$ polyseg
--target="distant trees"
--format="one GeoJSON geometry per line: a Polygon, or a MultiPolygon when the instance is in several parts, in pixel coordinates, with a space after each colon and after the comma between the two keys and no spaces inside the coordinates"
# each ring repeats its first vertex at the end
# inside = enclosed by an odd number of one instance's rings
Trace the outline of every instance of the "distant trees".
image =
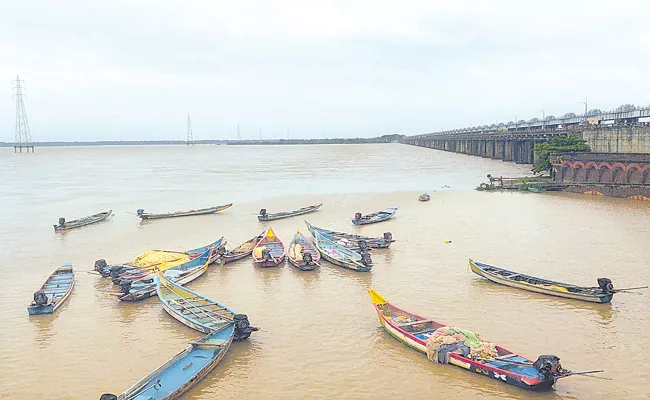
{"type": "Polygon", "coordinates": [[[577,136],[555,136],[549,141],[535,145],[534,152],[537,157],[537,162],[533,165],[532,170],[533,173],[537,174],[545,172],[550,172],[552,167],[550,161],[550,155],[553,153],[580,152],[587,152],[591,151],[589,145],[581,138],[577,136]]]}

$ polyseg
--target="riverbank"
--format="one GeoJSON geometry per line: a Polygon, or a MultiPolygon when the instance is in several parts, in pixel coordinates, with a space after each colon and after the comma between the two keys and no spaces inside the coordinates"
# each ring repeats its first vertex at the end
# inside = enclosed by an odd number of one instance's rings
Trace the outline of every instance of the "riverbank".
{"type": "MultiPolygon", "coordinates": [[[[405,136],[394,134],[392,135],[384,135],[379,137],[365,138],[297,139],[288,139],[232,140],[195,140],[189,143],[189,145],[228,145],[232,146],[249,145],[293,145],[316,144],[366,144],[389,143],[395,143],[405,136]]],[[[32,143],[33,147],[62,147],[107,146],[149,146],[172,145],[188,145],[188,141],[176,140],[158,140],[144,141],[45,141],[32,143]]],[[[18,144],[11,142],[0,142],[0,147],[14,147],[18,144]]]]}

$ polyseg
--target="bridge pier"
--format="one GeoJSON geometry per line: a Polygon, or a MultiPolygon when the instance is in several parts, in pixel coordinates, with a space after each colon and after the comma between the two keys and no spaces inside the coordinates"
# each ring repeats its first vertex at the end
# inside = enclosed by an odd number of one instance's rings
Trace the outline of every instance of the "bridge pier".
{"type": "Polygon", "coordinates": [[[502,160],[505,161],[513,161],[515,160],[514,155],[514,148],[513,148],[516,142],[511,140],[505,140],[503,143],[504,148],[503,151],[503,156],[502,160]]]}
{"type": "Polygon", "coordinates": [[[532,164],[538,160],[534,155],[534,144],[546,142],[551,136],[566,135],[566,132],[551,132],[545,131],[536,133],[522,132],[505,132],[487,135],[453,135],[437,137],[433,136],[426,136],[408,139],[404,143],[422,147],[494,159],[521,164],[532,164]]]}

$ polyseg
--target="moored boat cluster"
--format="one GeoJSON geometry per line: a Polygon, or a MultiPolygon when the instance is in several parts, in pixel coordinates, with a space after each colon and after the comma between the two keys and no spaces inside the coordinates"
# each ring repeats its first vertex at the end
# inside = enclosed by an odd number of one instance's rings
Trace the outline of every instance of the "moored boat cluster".
{"type": "MultiPolygon", "coordinates": [[[[387,249],[394,241],[391,232],[385,232],[380,238],[319,228],[305,221],[307,235],[298,230],[287,247],[271,227],[232,249],[226,249],[226,241],[223,237],[207,245],[184,251],[148,250],[129,262],[110,265],[102,258],[95,262],[94,271],[103,277],[108,278],[120,289],[112,293],[121,301],[138,301],[156,295],[164,310],[177,321],[206,335],[203,339],[193,343],[119,395],[103,394],[101,400],[130,399],[174,399],[185,393],[217,366],[234,340],[244,340],[259,329],[251,325],[247,316],[184,286],[205,274],[211,265],[221,265],[252,257],[254,265],[265,268],[279,266],[286,260],[300,271],[311,271],[321,266],[323,261],[333,265],[360,272],[370,272],[373,266],[370,252],[376,249],[387,249]]],[[[584,375],[602,371],[575,372],[564,369],[556,355],[542,355],[532,360],[484,339],[470,330],[444,324],[401,309],[386,300],[375,290],[370,289],[369,294],[382,326],[392,336],[412,348],[426,355],[433,362],[452,365],[528,390],[541,390],[551,388],[558,379],[576,375],[584,375]]],[[[610,279],[598,278],[598,286],[584,287],[535,277],[470,260],[470,267],[473,272],[495,283],[543,294],[599,303],[610,302],[615,293],[639,288],[615,289],[610,279]]],[[[74,272],[71,264],[67,263],[54,272],[34,295],[34,300],[28,309],[30,315],[54,313],[70,294],[74,286],[74,272]]],[[[137,214],[142,220],[212,214],[233,206],[229,205],[165,214],[149,214],[139,209],[137,214]]],[[[386,221],[394,216],[399,208],[394,207],[365,215],[357,213],[351,222],[356,226],[386,221]]],[[[287,212],[269,213],[264,209],[260,210],[259,221],[264,222],[314,212],[323,206],[319,204],[287,212]]],[[[69,222],[60,221],[60,231],[107,220],[111,211],[69,222]]],[[[419,201],[429,201],[430,195],[419,196],[419,201]]]]}

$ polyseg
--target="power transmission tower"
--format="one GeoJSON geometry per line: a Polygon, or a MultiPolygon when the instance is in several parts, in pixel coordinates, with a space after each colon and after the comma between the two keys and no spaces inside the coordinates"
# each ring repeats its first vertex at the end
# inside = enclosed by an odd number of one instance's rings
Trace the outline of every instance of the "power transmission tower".
{"type": "Polygon", "coordinates": [[[188,112],[187,131],[187,146],[192,145],[194,145],[193,139],[193,135],[191,125],[191,120],[190,115],[188,112]]]}
{"type": "Polygon", "coordinates": [[[237,140],[241,140],[241,136],[239,123],[237,126],[237,140]]]}
{"type": "Polygon", "coordinates": [[[16,101],[16,112],[15,135],[14,151],[17,152],[17,150],[22,153],[22,149],[25,148],[27,153],[34,152],[34,146],[32,141],[25,108],[23,98],[24,93],[23,90],[22,82],[17,75],[14,86],[16,101]]]}

